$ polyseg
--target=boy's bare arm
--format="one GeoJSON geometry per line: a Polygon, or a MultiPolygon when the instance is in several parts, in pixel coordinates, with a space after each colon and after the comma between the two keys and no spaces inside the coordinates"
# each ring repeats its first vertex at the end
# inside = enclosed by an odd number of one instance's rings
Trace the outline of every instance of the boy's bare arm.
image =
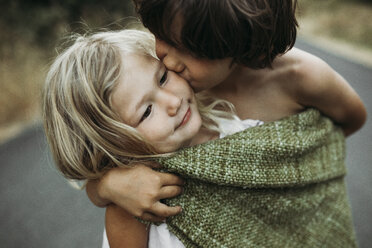
{"type": "Polygon", "coordinates": [[[109,201],[111,200],[105,199],[101,196],[100,196],[98,188],[100,183],[100,180],[96,179],[98,180],[88,180],[87,184],[86,185],[86,192],[88,196],[92,203],[98,207],[105,207],[112,202],[109,201]]]}
{"type": "Polygon", "coordinates": [[[364,105],[359,96],[343,77],[340,75],[322,60],[303,51],[304,55],[299,64],[297,72],[297,79],[294,84],[296,89],[295,94],[299,103],[306,107],[313,107],[318,109],[324,114],[328,116],[338,125],[342,128],[346,136],[350,135],[362,127],[366,120],[367,113],[364,105]]]}
{"type": "Polygon", "coordinates": [[[101,180],[89,181],[86,188],[87,195],[92,202],[99,207],[103,207],[112,202],[124,209],[130,214],[145,220],[156,222],[164,220],[167,217],[175,215],[181,212],[181,206],[170,207],[160,202],[161,199],[171,198],[181,194],[183,182],[182,179],[172,174],[158,172],[144,165],[137,165],[131,168],[115,168],[106,173],[101,180]]]}
{"type": "Polygon", "coordinates": [[[148,244],[148,230],[145,224],[141,223],[128,213],[119,207],[111,203],[106,209],[105,223],[107,236],[109,242],[110,248],[122,248],[126,247],[139,248],[146,248],[148,244]]]}

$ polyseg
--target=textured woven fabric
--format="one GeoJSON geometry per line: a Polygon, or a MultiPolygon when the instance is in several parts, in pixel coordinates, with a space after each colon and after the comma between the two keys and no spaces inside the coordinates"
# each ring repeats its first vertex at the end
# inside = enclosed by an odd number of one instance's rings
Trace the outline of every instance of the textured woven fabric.
{"type": "Polygon", "coordinates": [[[335,127],[329,119],[321,115],[317,110],[310,109],[305,112],[243,131],[229,136],[196,146],[183,149],[171,157],[158,159],[165,170],[181,175],[186,181],[183,194],[173,199],[165,200],[168,205],[180,205],[184,208],[181,214],[167,220],[168,228],[188,247],[356,247],[344,181],[345,169],[344,163],[345,149],[344,137],[341,130],[335,127]]]}

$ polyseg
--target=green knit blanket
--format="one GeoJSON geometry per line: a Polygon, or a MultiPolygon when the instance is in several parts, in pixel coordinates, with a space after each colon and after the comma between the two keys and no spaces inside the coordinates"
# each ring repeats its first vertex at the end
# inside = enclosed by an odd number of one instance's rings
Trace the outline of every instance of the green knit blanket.
{"type": "Polygon", "coordinates": [[[181,175],[186,182],[182,196],[164,201],[170,205],[180,205],[184,208],[182,213],[167,220],[168,228],[188,247],[338,247],[352,247],[356,246],[344,181],[345,169],[345,141],[341,130],[333,125],[329,119],[321,115],[317,110],[310,109],[301,113],[273,122],[247,129],[241,132],[203,144],[183,149],[170,157],[158,159],[165,170],[181,175]]]}

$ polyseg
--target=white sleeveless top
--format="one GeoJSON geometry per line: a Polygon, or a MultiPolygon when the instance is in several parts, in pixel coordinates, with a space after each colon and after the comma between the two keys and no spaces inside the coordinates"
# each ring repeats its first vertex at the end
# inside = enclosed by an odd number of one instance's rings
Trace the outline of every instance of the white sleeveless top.
{"type": "MultiPolygon", "coordinates": [[[[159,225],[150,225],[149,237],[148,248],[183,248],[185,247],[182,243],[174,234],[169,231],[166,223],[163,223],[159,225]]],[[[222,138],[224,137],[251,127],[259,126],[264,122],[257,120],[245,119],[247,120],[231,121],[227,120],[223,120],[220,126],[222,130],[219,137],[222,138]]],[[[106,232],[104,231],[103,243],[102,248],[109,248],[106,232]]]]}

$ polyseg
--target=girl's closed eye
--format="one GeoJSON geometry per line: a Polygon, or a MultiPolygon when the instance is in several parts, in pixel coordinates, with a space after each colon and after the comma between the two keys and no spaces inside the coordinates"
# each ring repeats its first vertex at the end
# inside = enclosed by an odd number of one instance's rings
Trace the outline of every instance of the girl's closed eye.
{"type": "Polygon", "coordinates": [[[168,70],[165,70],[159,82],[160,86],[164,85],[164,84],[166,81],[168,77],[167,76],[168,70]]]}
{"type": "Polygon", "coordinates": [[[146,109],[144,113],[139,122],[140,123],[148,117],[151,113],[152,109],[152,105],[149,105],[146,109]]]}

